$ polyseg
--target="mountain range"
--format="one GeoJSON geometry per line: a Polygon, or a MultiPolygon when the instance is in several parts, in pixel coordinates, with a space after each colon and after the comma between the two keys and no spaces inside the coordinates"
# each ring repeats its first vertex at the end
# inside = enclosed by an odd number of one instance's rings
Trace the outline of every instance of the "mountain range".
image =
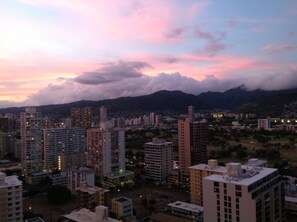
{"type": "MultiPolygon", "coordinates": [[[[84,100],[65,104],[47,105],[38,106],[36,109],[46,116],[50,116],[58,118],[70,116],[70,112],[71,108],[76,107],[80,108],[89,106],[96,110],[101,106],[105,106],[108,110],[108,112],[126,112],[141,111],[146,112],[172,110],[181,113],[186,113],[187,106],[194,105],[196,110],[212,110],[216,109],[225,110],[231,110],[235,112],[240,112],[257,113],[264,116],[269,115],[274,116],[279,115],[283,112],[284,105],[297,100],[297,89],[277,90],[271,91],[257,90],[249,91],[242,86],[240,87],[231,89],[224,92],[207,92],[197,95],[188,94],[180,91],[171,91],[163,90],[147,95],[132,97],[122,97],[114,99],[110,99],[97,101],[88,101],[84,100]]],[[[17,114],[24,111],[24,107],[12,107],[0,109],[0,114],[9,113],[13,113],[17,114]]]]}

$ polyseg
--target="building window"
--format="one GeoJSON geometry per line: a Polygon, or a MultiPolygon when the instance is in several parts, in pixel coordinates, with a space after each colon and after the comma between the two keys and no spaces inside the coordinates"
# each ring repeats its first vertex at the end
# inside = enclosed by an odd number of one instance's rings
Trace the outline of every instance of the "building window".
{"type": "Polygon", "coordinates": [[[241,186],[240,185],[236,185],[235,188],[235,190],[241,191],[241,186]]]}
{"type": "Polygon", "coordinates": [[[238,191],[236,191],[236,195],[237,197],[241,197],[242,195],[242,193],[238,191]]]}

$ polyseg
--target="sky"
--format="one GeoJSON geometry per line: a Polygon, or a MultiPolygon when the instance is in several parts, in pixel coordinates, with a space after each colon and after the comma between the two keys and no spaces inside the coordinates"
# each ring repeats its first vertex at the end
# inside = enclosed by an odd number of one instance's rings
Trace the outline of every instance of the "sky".
{"type": "Polygon", "coordinates": [[[195,95],[208,91],[223,91],[243,85],[248,90],[258,89],[269,90],[289,89],[297,87],[297,1],[293,0],[171,0],[20,0],[0,0],[0,108],[14,106],[32,106],[65,103],[81,100],[98,100],[129,96],[145,95],[161,90],[179,90],[195,95]]]}

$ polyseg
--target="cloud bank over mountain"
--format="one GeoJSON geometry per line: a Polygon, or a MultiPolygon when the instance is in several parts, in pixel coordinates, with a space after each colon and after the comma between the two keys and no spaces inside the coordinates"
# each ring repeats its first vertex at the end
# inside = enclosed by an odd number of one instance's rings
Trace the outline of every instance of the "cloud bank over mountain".
{"type": "MultiPolygon", "coordinates": [[[[259,89],[268,90],[288,89],[297,87],[297,70],[287,70],[283,72],[275,73],[255,78],[253,76],[247,77],[228,79],[227,78],[219,79],[212,75],[205,76],[203,80],[199,81],[189,77],[184,76],[180,73],[160,73],[155,76],[149,76],[140,71],[146,67],[150,67],[150,65],[144,62],[129,62],[119,61],[119,62],[106,64],[101,68],[94,71],[85,72],[74,78],[64,78],[58,79],[56,84],[50,84],[43,89],[31,95],[28,100],[18,105],[30,104],[34,105],[66,103],[81,100],[98,100],[129,96],[136,96],[149,94],[161,90],[179,90],[191,94],[197,95],[203,92],[212,91],[216,91],[221,92],[243,85],[249,90],[259,89]]],[[[5,105],[14,105],[9,103],[5,105]]]]}

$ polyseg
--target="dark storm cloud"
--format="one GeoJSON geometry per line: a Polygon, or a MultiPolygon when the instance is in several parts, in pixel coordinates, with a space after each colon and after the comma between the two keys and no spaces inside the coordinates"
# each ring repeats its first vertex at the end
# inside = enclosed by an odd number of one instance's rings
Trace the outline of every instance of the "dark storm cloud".
{"type": "Polygon", "coordinates": [[[150,65],[144,62],[126,62],[120,61],[117,63],[110,63],[97,70],[89,72],[86,72],[79,76],[75,78],[74,77],[74,81],[82,84],[92,85],[96,85],[115,82],[125,79],[130,78],[134,78],[139,77],[143,75],[140,71],[143,68],[147,67],[151,67],[150,65]]]}

